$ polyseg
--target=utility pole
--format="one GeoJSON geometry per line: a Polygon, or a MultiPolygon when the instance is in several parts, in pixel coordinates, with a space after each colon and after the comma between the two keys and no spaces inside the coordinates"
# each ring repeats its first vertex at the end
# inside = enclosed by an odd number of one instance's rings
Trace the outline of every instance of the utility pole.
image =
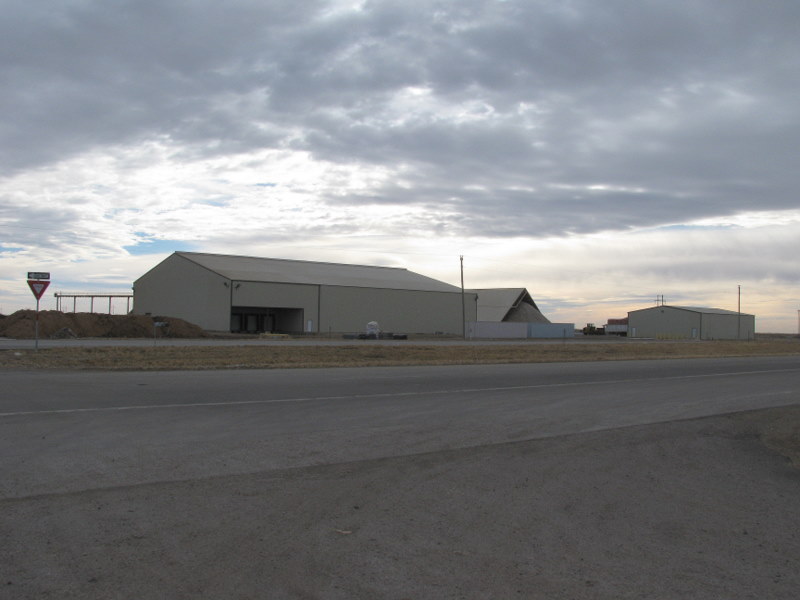
{"type": "Polygon", "coordinates": [[[467,340],[466,339],[466,326],[465,303],[464,278],[463,265],[463,255],[460,255],[460,263],[461,285],[462,316],[462,329],[463,339],[467,340]]]}
{"type": "Polygon", "coordinates": [[[738,294],[737,317],[737,339],[741,339],[741,285],[738,285],[738,294]]]}

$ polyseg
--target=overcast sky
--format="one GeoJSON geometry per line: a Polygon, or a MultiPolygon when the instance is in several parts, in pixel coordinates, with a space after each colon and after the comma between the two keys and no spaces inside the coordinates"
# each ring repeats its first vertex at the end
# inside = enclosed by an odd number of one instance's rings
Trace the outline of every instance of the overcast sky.
{"type": "Polygon", "coordinates": [[[176,249],[401,267],[459,285],[459,255],[463,255],[466,287],[526,287],[552,322],[601,322],[653,304],[661,293],[668,304],[736,308],[742,286],[742,311],[757,314],[757,331],[798,332],[800,209],[798,190],[800,163],[800,4],[795,0],[458,0],[334,1],[2,0],[0,44],[0,314],[36,306],[25,282],[26,271],[51,271],[53,280],[41,308],[56,308],[52,292],[129,291],[133,281],[176,249]]]}

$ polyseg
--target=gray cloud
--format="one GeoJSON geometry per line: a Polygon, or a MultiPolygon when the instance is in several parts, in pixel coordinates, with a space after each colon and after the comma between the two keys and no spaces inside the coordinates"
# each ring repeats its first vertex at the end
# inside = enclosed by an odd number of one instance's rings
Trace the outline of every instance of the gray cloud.
{"type": "Polygon", "coordinates": [[[10,174],[108,146],[166,138],[189,158],[271,149],[300,149],[321,160],[388,168],[402,181],[369,190],[324,196],[329,205],[383,204],[447,208],[454,232],[535,236],[652,226],[747,211],[795,208],[800,46],[795,29],[800,10],[797,2],[621,1],[530,2],[526,1],[366,2],[360,11],[334,11],[327,2],[66,2],[44,7],[21,1],[7,3],[0,30],[0,107],[5,117],[0,133],[0,172],[10,174]]]}

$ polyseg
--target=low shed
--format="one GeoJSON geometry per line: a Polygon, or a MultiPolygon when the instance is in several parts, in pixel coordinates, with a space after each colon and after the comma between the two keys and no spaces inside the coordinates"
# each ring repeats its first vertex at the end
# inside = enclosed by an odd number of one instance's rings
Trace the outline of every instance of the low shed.
{"type": "Polygon", "coordinates": [[[715,308],[670,306],[662,305],[628,312],[628,336],[642,338],[692,339],[713,340],[753,339],[755,330],[755,315],[715,308]]]}

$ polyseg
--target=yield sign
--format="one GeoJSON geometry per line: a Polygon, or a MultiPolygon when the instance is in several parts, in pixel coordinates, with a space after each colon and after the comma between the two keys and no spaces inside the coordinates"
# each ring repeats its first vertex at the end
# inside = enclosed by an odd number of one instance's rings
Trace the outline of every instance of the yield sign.
{"type": "Polygon", "coordinates": [[[35,297],[38,301],[40,299],[49,285],[51,281],[43,280],[26,280],[35,297]]]}

